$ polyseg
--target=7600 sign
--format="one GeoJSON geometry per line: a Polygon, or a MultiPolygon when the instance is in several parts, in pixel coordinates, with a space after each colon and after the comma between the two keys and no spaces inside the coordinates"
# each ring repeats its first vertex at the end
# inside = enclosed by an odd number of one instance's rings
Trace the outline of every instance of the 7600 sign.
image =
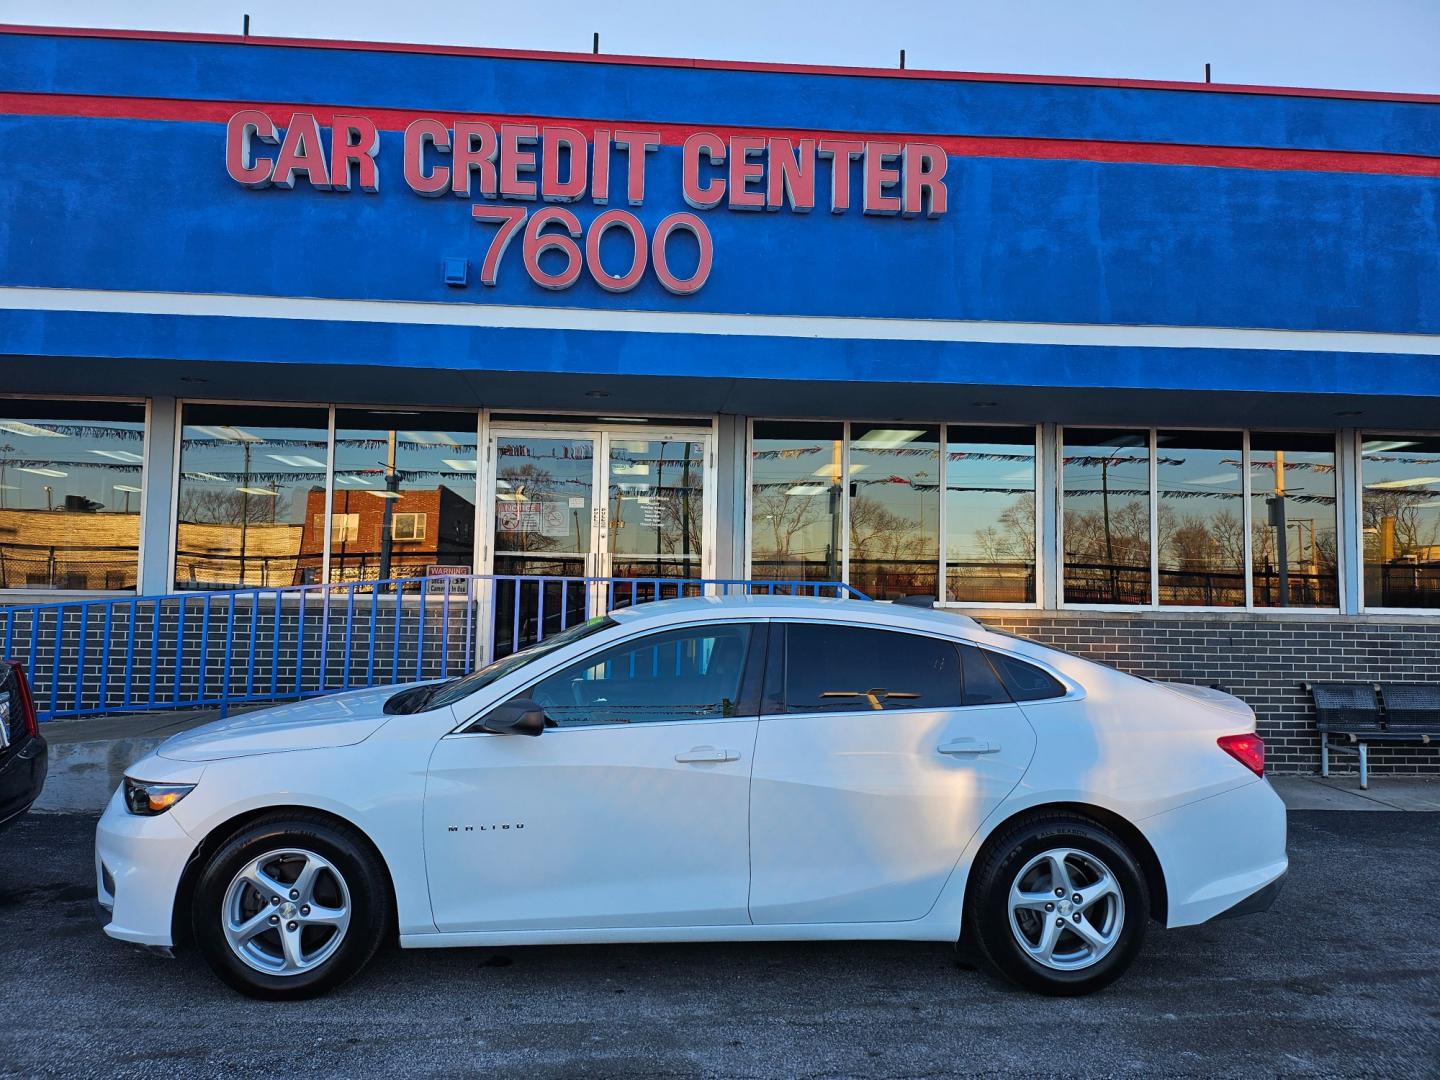
{"type": "Polygon", "coordinates": [[[514,237],[523,230],[522,254],[526,273],[538,286],[559,291],[573,286],[585,269],[602,289],[616,293],[628,292],[640,282],[650,264],[660,284],[672,294],[687,295],[699,289],[708,278],[713,262],[713,242],[705,223],[694,214],[679,211],[664,218],[648,241],[644,225],[634,214],[613,208],[598,215],[585,229],[572,211],[555,205],[537,210],[532,216],[526,208],[497,205],[475,204],[472,211],[475,221],[499,225],[481,264],[480,281],[484,286],[496,286],[500,262],[514,237]],[[691,233],[699,248],[697,265],[689,277],[679,278],[669,267],[668,241],[676,231],[691,233]],[[613,273],[601,263],[600,248],[605,235],[614,229],[630,234],[630,260],[620,273],[613,273]],[[565,258],[562,268],[553,273],[541,268],[541,255],[553,249],[565,258]]]}

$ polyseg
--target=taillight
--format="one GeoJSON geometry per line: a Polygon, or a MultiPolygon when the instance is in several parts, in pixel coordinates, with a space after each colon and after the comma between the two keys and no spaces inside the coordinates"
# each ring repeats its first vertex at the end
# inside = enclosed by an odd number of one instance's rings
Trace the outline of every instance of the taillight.
{"type": "Polygon", "coordinates": [[[18,661],[9,661],[14,682],[13,688],[18,699],[20,717],[12,717],[12,725],[17,718],[24,725],[24,729],[29,736],[37,736],[39,732],[38,722],[33,701],[23,667],[18,661]]]}
{"type": "Polygon", "coordinates": [[[1264,776],[1264,754],[1265,748],[1263,740],[1254,734],[1234,734],[1220,737],[1217,741],[1218,746],[1257,775],[1264,776]]]}

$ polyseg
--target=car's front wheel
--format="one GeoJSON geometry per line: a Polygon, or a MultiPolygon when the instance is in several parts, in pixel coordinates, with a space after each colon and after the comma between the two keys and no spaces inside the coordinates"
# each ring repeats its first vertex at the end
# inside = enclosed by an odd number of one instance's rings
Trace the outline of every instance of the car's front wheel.
{"type": "Polygon", "coordinates": [[[1149,895],[1141,869],[1123,841],[1098,824],[1076,816],[1056,814],[1024,821],[995,839],[977,867],[967,901],[967,937],[990,967],[1023,987],[1053,995],[1079,995],[1097,990],[1114,980],[1130,965],[1142,945],[1149,917],[1149,895]]]}
{"type": "Polygon", "coordinates": [[[368,844],[353,831],[318,815],[288,814],[253,821],[217,849],[205,864],[194,892],[191,920],[197,946],[217,975],[235,989],[250,996],[271,999],[297,999],[320,995],[357,973],[374,954],[390,920],[391,899],[387,878],[368,844]]]}

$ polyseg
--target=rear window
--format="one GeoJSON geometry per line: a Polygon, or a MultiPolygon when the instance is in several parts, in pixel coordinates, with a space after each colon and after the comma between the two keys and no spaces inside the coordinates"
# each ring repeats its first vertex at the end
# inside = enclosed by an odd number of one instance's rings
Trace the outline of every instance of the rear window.
{"type": "Polygon", "coordinates": [[[869,711],[953,707],[962,704],[962,689],[958,651],[952,642],[902,632],[862,627],[795,623],[787,626],[783,710],[790,713],[869,711]]]}
{"type": "Polygon", "coordinates": [[[991,652],[988,656],[1015,702],[1023,702],[1062,697],[1068,692],[1059,681],[1038,667],[1009,655],[991,652]]]}

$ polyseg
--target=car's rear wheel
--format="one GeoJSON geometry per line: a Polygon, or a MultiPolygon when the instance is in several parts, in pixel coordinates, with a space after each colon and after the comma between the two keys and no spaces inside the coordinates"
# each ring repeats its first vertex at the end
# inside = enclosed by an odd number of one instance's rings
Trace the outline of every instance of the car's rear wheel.
{"type": "Polygon", "coordinates": [[[194,895],[191,917],[196,944],[220,979],[249,996],[273,999],[298,999],[322,994],[357,973],[376,951],[390,919],[390,891],[383,870],[368,844],[351,830],[319,816],[292,814],[255,820],[218,848],[203,867],[194,895]]]}
{"type": "Polygon", "coordinates": [[[1141,869],[1123,841],[1107,829],[1082,817],[1057,814],[1031,819],[1005,831],[988,847],[973,877],[967,900],[967,937],[988,966],[1025,988],[1053,995],[1079,995],[1097,990],[1114,980],[1132,963],[1142,945],[1149,917],[1149,895],[1141,869]]]}

